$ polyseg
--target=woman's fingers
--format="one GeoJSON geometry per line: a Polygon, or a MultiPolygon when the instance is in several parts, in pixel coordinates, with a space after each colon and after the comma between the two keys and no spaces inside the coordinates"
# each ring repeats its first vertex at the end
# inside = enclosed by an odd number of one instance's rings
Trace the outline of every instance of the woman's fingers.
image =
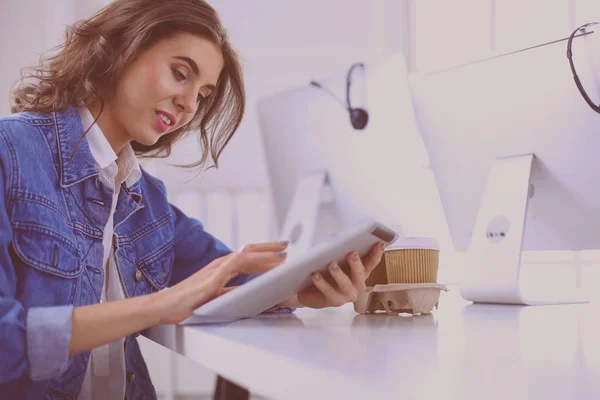
{"type": "Polygon", "coordinates": [[[348,263],[350,267],[352,277],[352,281],[358,292],[362,292],[366,290],[365,282],[368,275],[367,274],[365,266],[359,256],[358,252],[354,252],[346,257],[348,263]]]}
{"type": "Polygon", "coordinates": [[[338,291],[342,293],[345,297],[345,302],[354,302],[356,299],[358,294],[358,290],[353,282],[347,274],[340,268],[338,264],[334,262],[329,267],[329,271],[331,276],[334,280],[337,285],[338,291]]]}
{"type": "Polygon", "coordinates": [[[285,250],[288,246],[289,242],[285,241],[286,242],[269,242],[263,243],[247,244],[242,250],[242,252],[281,252],[285,250]]]}
{"type": "Polygon", "coordinates": [[[326,280],[321,273],[315,273],[312,277],[312,281],[316,288],[324,295],[327,306],[331,306],[336,307],[343,305],[347,302],[345,296],[326,280]]]}
{"type": "Polygon", "coordinates": [[[383,242],[381,242],[374,246],[369,253],[363,260],[363,264],[365,268],[366,276],[367,278],[370,274],[380,262],[384,253],[384,246],[383,242]]]}
{"type": "Polygon", "coordinates": [[[255,251],[245,252],[240,252],[231,253],[223,265],[223,270],[235,274],[241,274],[262,273],[282,264],[287,259],[287,254],[280,252],[265,251],[259,252],[255,251]]]}
{"type": "Polygon", "coordinates": [[[227,255],[214,260],[208,265],[198,271],[193,277],[195,278],[193,282],[188,279],[184,281],[193,286],[199,283],[211,288],[218,295],[220,292],[220,288],[224,287],[235,276],[240,275],[265,272],[280,265],[286,260],[287,256],[286,252],[274,251],[244,251],[240,252],[233,252],[227,255]]]}

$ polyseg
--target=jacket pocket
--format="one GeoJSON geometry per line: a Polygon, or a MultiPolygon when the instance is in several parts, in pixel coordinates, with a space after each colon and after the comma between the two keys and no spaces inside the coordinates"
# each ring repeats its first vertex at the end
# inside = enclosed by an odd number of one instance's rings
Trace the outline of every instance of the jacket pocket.
{"type": "Polygon", "coordinates": [[[58,277],[65,278],[76,278],[81,274],[83,269],[78,260],[78,254],[77,249],[73,243],[65,236],[48,227],[36,224],[15,222],[13,225],[13,247],[16,254],[23,262],[32,267],[58,277]]]}
{"type": "Polygon", "coordinates": [[[135,225],[143,227],[129,236],[120,235],[119,242],[125,245],[124,251],[129,253],[131,261],[134,262],[135,286],[133,293],[137,295],[147,294],[154,290],[158,291],[166,288],[170,280],[175,259],[174,232],[171,215],[167,213],[157,219],[149,215],[138,215],[139,219],[135,225]]]}
{"type": "Polygon", "coordinates": [[[136,266],[156,290],[161,290],[165,288],[169,282],[172,270],[172,266],[174,259],[174,241],[171,239],[153,253],[150,255],[138,261],[136,266]]]}

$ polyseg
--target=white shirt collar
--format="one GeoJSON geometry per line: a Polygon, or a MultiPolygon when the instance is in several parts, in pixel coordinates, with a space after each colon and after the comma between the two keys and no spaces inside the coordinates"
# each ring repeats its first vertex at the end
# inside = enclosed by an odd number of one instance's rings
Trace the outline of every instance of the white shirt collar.
{"type": "Polygon", "coordinates": [[[138,181],[142,175],[140,166],[134,151],[129,143],[123,148],[118,156],[117,156],[97,123],[94,125],[94,119],[88,109],[84,107],[78,109],[84,130],[86,130],[91,126],[86,136],[90,149],[100,173],[109,175],[110,180],[114,182],[114,178],[119,175],[119,182],[125,182],[129,188],[138,181]]]}

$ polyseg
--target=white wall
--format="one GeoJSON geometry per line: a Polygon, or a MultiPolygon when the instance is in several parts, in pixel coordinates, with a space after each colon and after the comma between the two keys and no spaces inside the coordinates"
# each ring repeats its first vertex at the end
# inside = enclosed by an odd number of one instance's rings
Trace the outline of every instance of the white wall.
{"type": "Polygon", "coordinates": [[[64,24],[71,22],[72,18],[72,0],[30,0],[22,1],[0,0],[0,47],[2,56],[0,58],[0,115],[5,115],[9,113],[9,100],[8,95],[9,91],[19,79],[22,67],[37,65],[40,54],[59,44],[64,32],[64,24]]]}
{"type": "Polygon", "coordinates": [[[413,55],[415,64],[420,71],[434,70],[475,60],[488,56],[494,52],[507,52],[566,37],[570,34],[571,30],[584,23],[600,20],[600,1],[596,0],[456,0],[449,2],[442,0],[409,0],[414,8],[414,37],[415,47],[413,55]]]}

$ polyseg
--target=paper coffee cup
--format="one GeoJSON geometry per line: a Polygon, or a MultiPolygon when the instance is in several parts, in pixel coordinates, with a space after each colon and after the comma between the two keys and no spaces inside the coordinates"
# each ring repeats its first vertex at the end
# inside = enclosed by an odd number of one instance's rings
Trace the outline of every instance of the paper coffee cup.
{"type": "Polygon", "coordinates": [[[387,247],[380,263],[371,274],[369,278],[366,282],[366,286],[374,286],[378,284],[419,283],[436,283],[437,279],[439,262],[439,246],[435,239],[422,237],[416,238],[406,237],[402,237],[387,247]]]}

